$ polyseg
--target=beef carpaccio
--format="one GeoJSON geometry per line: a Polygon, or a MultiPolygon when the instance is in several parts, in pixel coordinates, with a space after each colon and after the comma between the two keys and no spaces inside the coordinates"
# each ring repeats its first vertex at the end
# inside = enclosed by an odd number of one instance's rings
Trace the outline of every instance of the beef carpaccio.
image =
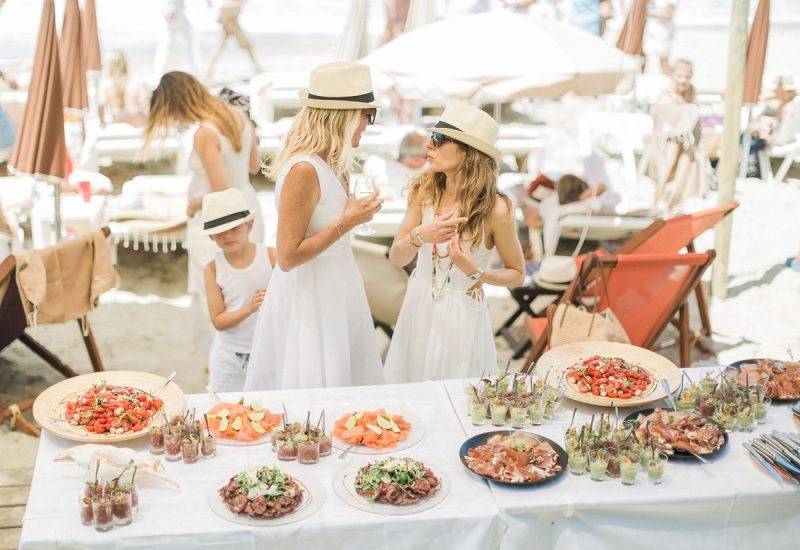
{"type": "Polygon", "coordinates": [[[272,519],[280,517],[293,512],[299,507],[303,499],[303,490],[295,479],[274,467],[263,467],[243,472],[232,477],[227,484],[218,491],[228,508],[234,513],[253,518],[272,519]]]}
{"type": "Polygon", "coordinates": [[[465,459],[468,467],[476,473],[502,482],[526,484],[544,480],[554,476],[562,469],[558,462],[558,454],[548,442],[539,439],[523,433],[517,433],[509,435],[494,435],[483,444],[468,450],[468,454],[465,459]]]}
{"type": "Polygon", "coordinates": [[[800,362],[788,361],[784,362],[770,359],[759,359],[752,363],[741,364],[737,377],[738,385],[743,388],[747,385],[751,386],[765,379],[767,380],[766,387],[766,396],[775,399],[800,399],[800,362]]]}
{"type": "Polygon", "coordinates": [[[441,486],[441,480],[433,474],[432,470],[422,463],[409,458],[390,458],[367,464],[359,469],[355,479],[355,488],[357,493],[374,502],[402,506],[415,504],[433,495],[441,486]]]}
{"type": "Polygon", "coordinates": [[[637,439],[644,445],[651,438],[656,448],[671,455],[678,451],[693,453],[699,455],[708,455],[713,453],[725,444],[724,430],[710,419],[691,412],[656,409],[648,415],[640,414],[637,418],[638,425],[635,430],[637,439]]]}

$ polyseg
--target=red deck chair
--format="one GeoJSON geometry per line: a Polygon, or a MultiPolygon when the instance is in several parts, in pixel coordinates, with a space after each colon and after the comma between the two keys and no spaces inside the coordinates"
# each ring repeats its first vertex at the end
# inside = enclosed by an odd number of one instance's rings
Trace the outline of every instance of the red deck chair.
{"type": "MultiPolygon", "coordinates": [[[[598,310],[603,312],[611,304],[613,311],[627,332],[632,344],[651,349],[668,323],[678,314],[680,338],[680,366],[690,366],[690,341],[687,297],[701,281],[702,274],[714,259],[716,253],[712,250],[704,253],[670,254],[648,254],[610,255],[602,256],[592,253],[583,264],[580,272],[559,301],[567,303],[572,302],[577,294],[579,284],[584,296],[595,295],[599,299],[598,310]],[[604,271],[608,294],[608,302],[605,293],[597,289],[600,268],[604,271]]],[[[548,318],[527,318],[526,323],[529,333],[537,338],[528,357],[529,363],[539,358],[549,344],[549,322],[555,310],[555,305],[548,307],[548,318]]]]}

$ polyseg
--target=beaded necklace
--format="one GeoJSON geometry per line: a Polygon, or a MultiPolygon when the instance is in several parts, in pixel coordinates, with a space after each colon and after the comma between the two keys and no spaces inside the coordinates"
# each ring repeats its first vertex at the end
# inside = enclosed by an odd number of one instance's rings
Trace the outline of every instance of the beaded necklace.
{"type": "MultiPolygon", "coordinates": [[[[432,262],[432,297],[434,302],[438,301],[443,295],[445,290],[445,286],[451,282],[450,274],[454,263],[450,259],[446,249],[444,255],[440,255],[438,250],[437,243],[433,243],[431,255],[432,262]],[[440,272],[444,272],[441,284],[437,284],[437,267],[440,272]]],[[[438,208],[434,210],[434,217],[439,217],[438,208]]]]}

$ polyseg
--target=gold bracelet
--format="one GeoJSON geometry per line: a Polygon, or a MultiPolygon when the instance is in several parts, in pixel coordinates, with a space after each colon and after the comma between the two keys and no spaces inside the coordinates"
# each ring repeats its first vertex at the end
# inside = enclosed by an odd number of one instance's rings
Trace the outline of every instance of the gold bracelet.
{"type": "Polygon", "coordinates": [[[333,226],[338,235],[337,240],[341,239],[342,235],[342,233],[339,225],[338,224],[333,226]]]}
{"type": "Polygon", "coordinates": [[[417,245],[414,240],[413,237],[412,233],[409,233],[408,235],[408,239],[412,246],[416,248],[421,248],[421,245],[417,245]]]}
{"type": "Polygon", "coordinates": [[[425,242],[423,238],[422,238],[419,230],[419,226],[417,226],[414,230],[414,235],[418,238],[420,243],[419,247],[420,247],[425,244],[425,242]]]}

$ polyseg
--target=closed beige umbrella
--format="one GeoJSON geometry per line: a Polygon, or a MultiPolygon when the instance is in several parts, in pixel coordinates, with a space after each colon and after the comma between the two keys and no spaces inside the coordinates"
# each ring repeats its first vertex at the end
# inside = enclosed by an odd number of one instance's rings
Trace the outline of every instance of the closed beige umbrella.
{"type": "Polygon", "coordinates": [[[43,9],[26,105],[22,122],[19,128],[16,142],[8,160],[9,171],[17,175],[30,175],[38,179],[55,184],[55,217],[57,238],[60,238],[60,184],[65,176],[66,164],[66,151],[64,133],[64,116],[58,40],[56,34],[54,0],[44,0],[43,9]]]}
{"type": "Polygon", "coordinates": [[[760,0],[754,16],[749,35],[744,84],[743,105],[755,105],[758,101],[761,89],[769,34],[770,0],[760,0]]]}
{"type": "Polygon", "coordinates": [[[82,22],[83,52],[85,59],[85,67],[86,71],[95,71],[99,72],[102,70],[101,61],[101,53],[99,41],[99,36],[97,24],[95,0],[85,0],[84,8],[82,12],[82,22]]]}
{"type": "Polygon", "coordinates": [[[627,54],[639,56],[643,56],[643,44],[644,30],[646,19],[646,12],[647,0],[634,0],[628,13],[617,41],[616,46],[627,54]]]}
{"type": "Polygon", "coordinates": [[[83,44],[81,24],[81,17],[78,0],[67,0],[63,21],[61,40],[61,70],[63,85],[63,100],[65,109],[80,111],[88,109],[88,99],[86,79],[86,59],[83,52],[83,44]]]}

